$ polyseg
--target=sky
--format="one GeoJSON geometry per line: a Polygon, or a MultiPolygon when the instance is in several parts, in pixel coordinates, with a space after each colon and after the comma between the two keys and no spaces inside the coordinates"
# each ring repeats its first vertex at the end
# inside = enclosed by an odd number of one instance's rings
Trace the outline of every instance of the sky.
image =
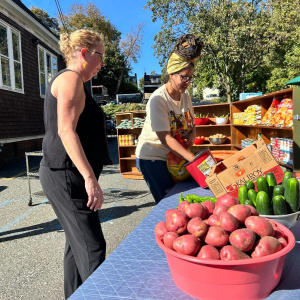
{"type": "MultiPolygon", "coordinates": [[[[147,0],[77,0],[60,0],[59,2],[62,12],[67,15],[69,14],[70,8],[75,3],[84,5],[85,7],[88,2],[92,3],[100,10],[101,14],[115,26],[122,34],[123,39],[131,29],[136,30],[138,24],[145,23],[143,30],[142,48],[141,55],[137,64],[131,64],[133,69],[130,75],[137,74],[138,82],[144,75],[144,73],[149,74],[154,70],[157,74],[161,74],[161,68],[157,59],[154,54],[155,49],[153,48],[154,42],[154,36],[160,29],[160,25],[158,22],[154,23],[151,20],[151,12],[142,8],[147,4],[147,0]]],[[[30,9],[31,5],[42,9],[48,13],[50,17],[58,17],[58,12],[55,0],[20,0],[30,9]]]]}

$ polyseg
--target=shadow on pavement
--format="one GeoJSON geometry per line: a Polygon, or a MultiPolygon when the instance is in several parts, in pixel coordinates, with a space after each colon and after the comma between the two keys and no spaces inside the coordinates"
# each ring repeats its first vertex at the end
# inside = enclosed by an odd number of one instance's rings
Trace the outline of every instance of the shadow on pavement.
{"type": "Polygon", "coordinates": [[[0,192],[8,188],[7,187],[7,186],[0,186],[0,192]]]}
{"type": "MultiPolygon", "coordinates": [[[[63,230],[57,218],[51,221],[21,228],[0,232],[0,243],[2,242],[9,241],[42,234],[50,232],[59,231],[63,231],[63,230]]],[[[99,218],[102,223],[127,216],[138,210],[146,207],[150,207],[155,206],[155,201],[147,203],[144,203],[140,205],[122,206],[117,205],[112,207],[102,209],[98,212],[99,218]]],[[[144,197],[146,193],[144,192],[125,192],[118,195],[124,200],[128,200],[132,198],[128,196],[137,196],[144,197]]]]}
{"type": "MultiPolygon", "coordinates": [[[[27,179],[26,170],[26,161],[25,156],[23,157],[19,157],[11,159],[4,163],[4,165],[0,167],[0,179],[3,178],[9,178],[21,176],[26,176],[27,179]]],[[[115,137],[108,137],[108,142],[109,150],[112,161],[114,165],[119,163],[117,138],[115,137]]],[[[28,156],[29,168],[31,169],[38,170],[40,162],[42,158],[41,156],[28,156]]],[[[108,170],[107,172],[109,174],[110,174],[108,170]]],[[[106,166],[106,168],[108,167],[110,166],[106,166]]],[[[114,173],[116,172],[112,172],[110,173],[114,173]]]]}
{"type": "Polygon", "coordinates": [[[62,229],[61,225],[57,219],[51,220],[53,221],[38,224],[30,226],[12,230],[5,231],[0,233],[0,243],[3,242],[18,239],[42,234],[54,231],[58,231],[62,229]]]}
{"type": "MultiPolygon", "coordinates": [[[[149,195],[151,193],[148,191],[124,191],[124,189],[120,189],[114,188],[108,192],[104,192],[105,199],[105,203],[109,203],[113,202],[118,198],[123,200],[127,200],[140,199],[149,195]]],[[[154,204],[154,199],[153,202],[154,204]]]]}
{"type": "MultiPolygon", "coordinates": [[[[0,169],[0,179],[3,178],[10,178],[18,176],[27,176],[26,173],[26,162],[25,157],[23,158],[15,158],[4,164],[0,169]]],[[[29,157],[29,168],[33,168],[39,166],[40,161],[42,157],[35,156],[31,156],[33,157],[29,157]]]]}

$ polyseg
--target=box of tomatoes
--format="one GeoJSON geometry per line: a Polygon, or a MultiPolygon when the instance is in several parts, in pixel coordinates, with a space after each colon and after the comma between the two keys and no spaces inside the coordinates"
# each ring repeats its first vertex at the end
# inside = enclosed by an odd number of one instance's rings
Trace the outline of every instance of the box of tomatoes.
{"type": "Polygon", "coordinates": [[[264,175],[269,172],[273,172],[276,178],[277,184],[281,183],[283,178],[284,173],[261,138],[254,143],[236,153],[228,158],[217,164],[213,167],[205,181],[216,198],[228,193],[236,197],[238,196],[238,188],[246,183],[246,181],[250,180],[255,182],[257,178],[264,175]]]}

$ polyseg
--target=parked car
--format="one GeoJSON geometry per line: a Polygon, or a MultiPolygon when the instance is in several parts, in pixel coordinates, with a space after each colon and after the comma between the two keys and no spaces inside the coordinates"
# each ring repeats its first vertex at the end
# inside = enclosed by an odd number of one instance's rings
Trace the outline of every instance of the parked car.
{"type": "Polygon", "coordinates": [[[208,94],[207,96],[206,94],[205,100],[211,100],[220,98],[218,94],[208,94]]]}

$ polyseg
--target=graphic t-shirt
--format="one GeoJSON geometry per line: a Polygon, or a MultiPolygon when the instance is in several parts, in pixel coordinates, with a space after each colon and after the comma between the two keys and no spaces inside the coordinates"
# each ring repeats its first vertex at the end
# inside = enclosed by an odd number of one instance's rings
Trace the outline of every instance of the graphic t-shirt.
{"type": "Polygon", "coordinates": [[[152,160],[167,160],[167,155],[170,150],[160,142],[156,132],[169,131],[174,138],[176,134],[182,136],[190,132],[193,127],[193,120],[194,112],[191,100],[188,92],[182,93],[180,101],[173,100],[166,90],[166,86],[164,85],[152,94],[146,106],[146,120],[138,141],[136,152],[136,156],[141,159],[152,160]]]}

